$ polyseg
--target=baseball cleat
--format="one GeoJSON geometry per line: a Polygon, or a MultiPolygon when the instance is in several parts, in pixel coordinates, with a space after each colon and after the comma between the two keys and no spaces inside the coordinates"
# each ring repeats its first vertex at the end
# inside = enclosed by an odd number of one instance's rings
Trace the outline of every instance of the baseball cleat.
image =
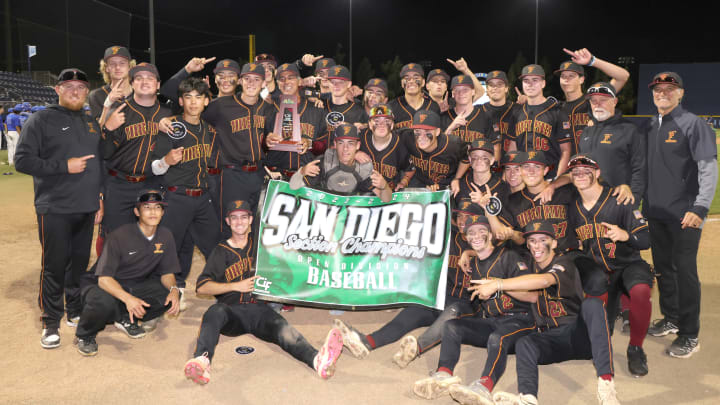
{"type": "Polygon", "coordinates": [[[498,392],[493,396],[493,400],[496,405],[538,405],[538,401],[536,396],[529,394],[519,394],[517,395],[506,392],[498,392]]]}
{"type": "Polygon", "coordinates": [[[79,323],[80,317],[79,315],[74,316],[68,315],[66,319],[66,325],[70,327],[77,327],[78,323],[79,323]]]}
{"type": "Polygon", "coordinates": [[[697,338],[689,338],[684,336],[680,336],[675,339],[671,345],[667,350],[667,354],[672,357],[681,358],[688,358],[694,353],[698,351],[700,347],[699,342],[697,338]]]}
{"type": "Polygon", "coordinates": [[[208,353],[206,352],[201,355],[187,361],[184,367],[184,373],[187,378],[198,384],[207,384],[210,379],[210,359],[207,357],[208,353]]]}
{"type": "Polygon", "coordinates": [[[138,325],[137,321],[132,323],[128,320],[122,320],[122,321],[114,323],[115,327],[124,332],[127,336],[131,338],[136,339],[144,337],[146,333],[143,328],[138,325]]]}
{"type": "Polygon", "coordinates": [[[344,346],[347,347],[353,356],[359,359],[363,359],[369,355],[369,349],[363,341],[361,335],[364,336],[352,326],[345,323],[339,319],[335,319],[333,322],[335,328],[336,328],[341,332],[344,346]]]}
{"type": "Polygon", "coordinates": [[[338,328],[334,328],[329,331],[324,343],[314,360],[314,367],[319,376],[324,379],[328,379],[334,374],[336,362],[342,352],[343,346],[343,337],[341,332],[338,328]]]}
{"type": "Polygon", "coordinates": [[[602,378],[598,378],[598,385],[597,398],[600,405],[620,405],[615,388],[614,380],[606,380],[602,378]]]}
{"type": "Polygon", "coordinates": [[[460,384],[452,385],[449,389],[450,396],[456,401],[464,405],[495,405],[492,395],[485,385],[479,380],[474,380],[468,387],[460,384]]]}
{"type": "Polygon", "coordinates": [[[627,351],[628,367],[631,374],[635,377],[639,377],[647,375],[648,373],[647,357],[642,347],[629,345],[627,351]]]}
{"type": "Polygon", "coordinates": [[[49,327],[42,330],[41,341],[41,346],[46,349],[56,348],[60,346],[60,338],[59,333],[57,327],[49,327]]]}
{"type": "Polygon", "coordinates": [[[434,399],[447,394],[450,387],[461,382],[461,378],[450,374],[444,371],[436,371],[429,377],[415,382],[413,388],[414,395],[426,399],[434,399]]]}
{"type": "Polygon", "coordinates": [[[665,336],[671,333],[677,334],[679,332],[679,328],[672,322],[666,319],[667,318],[663,318],[654,321],[648,329],[648,334],[656,337],[660,337],[665,336]]]}
{"type": "Polygon", "coordinates": [[[98,346],[95,339],[95,336],[90,336],[85,338],[77,338],[75,344],[76,342],[78,352],[84,356],[95,356],[98,351],[98,346]]]}
{"type": "Polygon", "coordinates": [[[401,368],[405,368],[417,357],[418,353],[418,345],[417,340],[413,335],[408,335],[402,339],[400,346],[400,350],[393,355],[393,362],[401,368]]]}

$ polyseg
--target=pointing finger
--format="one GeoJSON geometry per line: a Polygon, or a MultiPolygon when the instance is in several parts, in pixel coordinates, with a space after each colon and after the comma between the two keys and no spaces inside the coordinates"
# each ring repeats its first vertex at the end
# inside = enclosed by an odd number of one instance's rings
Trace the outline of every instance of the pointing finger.
{"type": "Polygon", "coordinates": [[[518,96],[521,96],[522,94],[518,88],[516,87],[515,86],[515,90],[518,96]]]}
{"type": "Polygon", "coordinates": [[[85,161],[89,159],[91,159],[95,157],[95,155],[93,154],[89,155],[86,155],[79,158],[80,160],[85,161]]]}
{"type": "Polygon", "coordinates": [[[313,58],[313,62],[315,62],[323,58],[324,56],[325,55],[321,55],[317,56],[313,58]]]}
{"type": "Polygon", "coordinates": [[[217,58],[214,56],[206,59],[203,59],[203,63],[206,64],[215,60],[217,58]]]}

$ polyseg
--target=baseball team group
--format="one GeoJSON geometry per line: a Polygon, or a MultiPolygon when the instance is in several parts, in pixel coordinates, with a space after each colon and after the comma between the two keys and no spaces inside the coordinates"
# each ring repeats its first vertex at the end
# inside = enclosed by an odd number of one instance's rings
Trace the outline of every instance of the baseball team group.
{"type": "Polygon", "coordinates": [[[611,337],[616,318],[623,317],[623,332],[628,332],[627,371],[638,378],[649,373],[643,343],[646,336],[675,336],[666,351],[671,358],[688,358],[699,350],[700,286],[696,264],[700,238],[718,181],[716,135],[706,121],[683,109],[684,81],[677,72],[659,72],[647,86],[658,112],[639,127],[625,118],[617,107],[618,95],[630,76],[627,71],[584,50],[563,50],[569,58],[553,72],[566,98],[562,101],[543,95],[549,76],[540,65],[526,65],[518,78],[521,88],[510,89],[506,71],[490,71],[482,84],[463,59],[448,59],[456,75],[410,62],[400,72],[402,94],[390,101],[387,80],[372,77],[363,88],[353,85],[350,71],[330,58],[308,54],[293,62],[280,64],[272,54],[261,54],[242,66],[236,60],[195,57],[165,82],[151,63],[137,63],[124,46],[110,46],[98,66],[106,84],[91,91],[87,74],[72,67],[60,72],[55,89],[60,102],[38,111],[14,128],[18,138],[11,157],[17,170],[33,176],[39,239],[42,247],[39,300],[42,324],[41,345],[45,349],[59,348],[61,320],[75,329],[74,347],[85,357],[98,354],[97,334],[110,324],[135,339],[153,331],[161,318],[172,320],[188,306],[186,285],[195,246],[204,257],[205,265],[195,283],[195,293],[217,298],[203,315],[195,349],[182,370],[189,380],[206,385],[219,337],[249,334],[277,345],[326,379],[333,375],[342,349],[361,359],[375,349],[400,341],[393,363],[402,368],[435,346],[441,346],[437,369],[413,385],[415,396],[431,400],[447,394],[462,404],[538,404],[538,366],[576,359],[591,359],[597,375],[597,397],[600,404],[618,404],[611,337]],[[408,305],[378,331],[361,331],[337,317],[320,348],[315,348],[281,314],[295,307],[260,301],[254,295],[259,203],[269,179],[286,180],[292,188],[310,187],[341,195],[372,194],[389,204],[393,192],[450,190],[453,213],[444,310],[408,305]],[[454,374],[463,344],[488,349],[484,369],[467,385],[454,374]],[[493,391],[513,353],[517,363],[517,393],[493,391]],[[657,282],[661,317],[652,322],[651,290],[657,282]],[[599,69],[609,81],[585,83],[587,68],[599,69]],[[212,65],[216,95],[203,71],[212,65]],[[644,261],[639,251],[651,248],[653,266],[644,261]],[[93,247],[99,259],[89,264],[93,247]]]}

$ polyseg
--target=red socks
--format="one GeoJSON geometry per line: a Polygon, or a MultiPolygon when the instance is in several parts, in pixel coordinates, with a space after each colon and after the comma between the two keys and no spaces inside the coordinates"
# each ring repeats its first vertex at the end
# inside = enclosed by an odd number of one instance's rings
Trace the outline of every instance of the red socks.
{"type": "Polygon", "coordinates": [[[630,330],[630,340],[629,344],[635,346],[642,346],[645,337],[647,332],[651,316],[652,307],[651,300],[651,288],[646,284],[637,284],[631,288],[629,292],[630,300],[630,310],[629,314],[630,330]]]}
{"type": "Polygon", "coordinates": [[[437,372],[443,372],[443,371],[447,373],[452,376],[453,375],[453,371],[445,367],[439,367],[437,370],[437,372]]]}
{"type": "Polygon", "coordinates": [[[370,335],[366,335],[366,338],[372,349],[374,349],[376,348],[376,344],[372,336],[370,335]]]}

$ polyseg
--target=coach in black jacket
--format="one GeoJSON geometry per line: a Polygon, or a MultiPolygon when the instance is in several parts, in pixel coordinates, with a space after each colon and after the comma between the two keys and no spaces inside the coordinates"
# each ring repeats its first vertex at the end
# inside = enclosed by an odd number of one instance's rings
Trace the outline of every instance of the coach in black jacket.
{"type": "Polygon", "coordinates": [[[100,196],[102,180],[102,160],[100,155],[101,135],[96,120],[83,113],[83,106],[89,91],[87,77],[84,72],[76,69],[66,69],[61,72],[55,89],[59,97],[59,103],[35,114],[27,121],[16,153],[15,162],[18,171],[32,175],[34,182],[35,202],[42,252],[41,283],[38,301],[42,314],[43,330],[41,340],[41,346],[48,349],[60,346],[59,324],[64,312],[63,289],[67,306],[67,323],[74,327],[81,310],[79,290],[79,277],[87,269],[93,233],[93,225],[101,220],[103,211],[100,196]]]}

